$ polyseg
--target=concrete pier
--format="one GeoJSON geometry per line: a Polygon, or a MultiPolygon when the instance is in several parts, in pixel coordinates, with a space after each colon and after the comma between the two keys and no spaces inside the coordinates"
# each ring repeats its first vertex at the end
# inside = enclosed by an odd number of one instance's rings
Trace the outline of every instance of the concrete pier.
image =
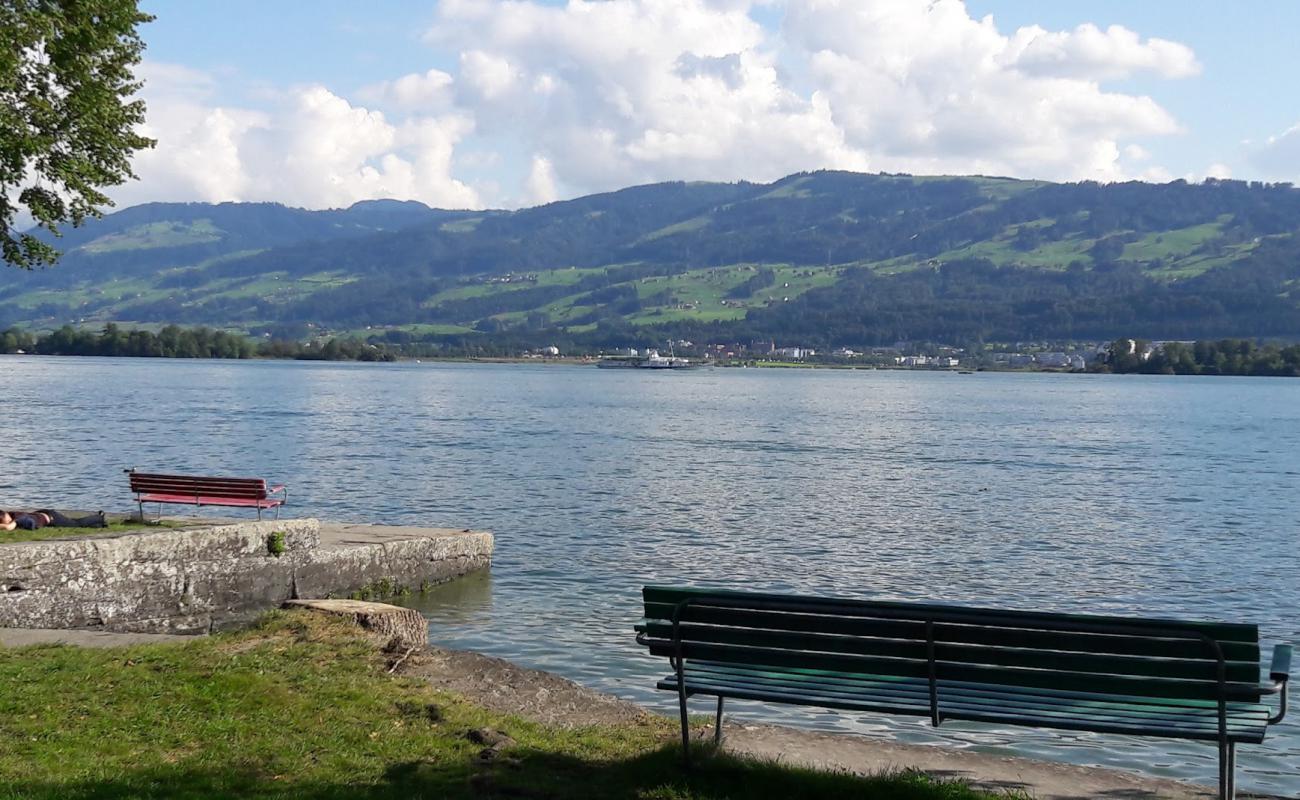
{"type": "Polygon", "coordinates": [[[491,532],[365,525],[325,524],[313,519],[199,521],[185,528],[153,528],[52,540],[0,543],[0,628],[69,629],[135,633],[195,634],[237,625],[289,600],[418,590],[490,565],[494,542],[491,532]]]}

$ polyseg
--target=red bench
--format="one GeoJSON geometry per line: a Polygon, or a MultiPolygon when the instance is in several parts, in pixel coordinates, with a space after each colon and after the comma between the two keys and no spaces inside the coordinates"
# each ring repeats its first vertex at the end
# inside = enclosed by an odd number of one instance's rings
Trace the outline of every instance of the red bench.
{"type": "Polygon", "coordinates": [[[144,502],[160,503],[159,512],[161,516],[161,504],[172,504],[256,508],[260,521],[263,509],[276,509],[276,519],[279,515],[279,507],[287,503],[287,489],[282,485],[269,487],[263,478],[202,477],[138,472],[133,469],[128,471],[131,492],[135,493],[142,522],[144,518],[144,502]]]}

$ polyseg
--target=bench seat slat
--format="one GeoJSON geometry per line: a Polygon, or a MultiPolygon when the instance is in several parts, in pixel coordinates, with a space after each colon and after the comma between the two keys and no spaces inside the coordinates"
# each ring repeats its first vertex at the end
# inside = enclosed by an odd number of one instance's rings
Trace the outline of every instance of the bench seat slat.
{"type": "MultiPolygon", "coordinates": [[[[1008,722],[1031,726],[1055,727],[1054,722],[1069,718],[1103,725],[1122,726],[1172,732],[1210,732],[1218,734],[1218,714],[1204,714],[1199,718],[1144,717],[1139,714],[1124,714],[1077,712],[1073,709],[1030,709],[1017,705],[991,705],[957,699],[940,701],[940,712],[945,719],[968,719],[981,716],[980,721],[1008,722]]],[[[688,680],[688,695],[733,695],[761,693],[795,701],[802,698],[805,705],[821,705],[836,701],[836,708],[851,708],[858,705],[870,706],[870,710],[890,709],[888,713],[930,715],[930,701],[923,695],[906,696],[888,692],[847,695],[835,692],[807,692],[798,687],[763,686],[759,684],[709,682],[705,680],[688,680]]],[[[1248,738],[1266,726],[1264,714],[1232,714],[1227,721],[1233,734],[1248,738]]],[[[659,682],[658,687],[676,692],[677,684],[670,675],[659,682]]]]}
{"type": "MultiPolygon", "coordinates": [[[[1217,722],[1217,704],[1212,707],[1179,707],[1147,702],[1137,698],[1103,700],[1037,695],[1011,690],[995,692],[950,681],[939,681],[939,708],[954,706],[1002,709],[1014,708],[1018,711],[1059,713],[1066,712],[1078,715],[1130,719],[1160,719],[1174,724],[1190,722],[1202,723],[1206,718],[1217,722]]],[[[801,677],[770,673],[714,670],[692,666],[687,673],[687,687],[706,684],[770,688],[813,695],[826,695],[850,698],[876,694],[891,695],[916,701],[929,708],[929,681],[917,679],[901,682],[807,680],[801,677]]],[[[1264,724],[1269,714],[1267,706],[1255,703],[1230,703],[1227,709],[1230,721],[1264,724]]]]}
{"type": "MultiPolygon", "coordinates": [[[[1217,702],[1199,701],[1195,704],[1171,703],[1167,698],[1147,698],[1024,690],[1011,687],[964,683],[942,680],[937,682],[941,690],[940,701],[958,697],[966,702],[1000,704],[1012,701],[1019,705],[1049,710],[1063,708],[1086,708],[1126,713],[1138,708],[1141,713],[1177,717],[1201,717],[1208,713],[1217,715],[1217,702]]],[[[810,692],[826,690],[851,694],[859,692],[890,691],[906,694],[919,693],[929,702],[928,679],[892,679],[888,676],[840,675],[811,675],[769,670],[759,667],[738,669],[696,661],[688,667],[688,680],[697,678],[721,681],[755,682],[808,688],[810,692]]],[[[1229,703],[1232,713],[1268,715],[1267,707],[1263,703],[1229,703]]]]}
{"type": "MultiPolygon", "coordinates": [[[[948,642],[937,632],[936,659],[945,662],[1017,667],[1086,673],[1113,674],[1182,679],[1217,680],[1217,663],[1209,660],[1180,659],[1040,650],[1021,647],[994,647],[948,642]]],[[[683,641],[759,646],[788,650],[837,653],[925,660],[927,651],[925,640],[908,640],[815,633],[803,633],[682,623],[681,634],[683,641]]],[[[1238,682],[1254,682],[1259,678],[1259,661],[1239,662],[1226,664],[1226,680],[1238,682]]],[[[656,639],[671,640],[674,631],[671,623],[648,621],[640,629],[656,639]]]]}
{"type": "MultiPolygon", "coordinates": [[[[1203,720],[1172,719],[1166,716],[1123,716],[1100,713],[1053,712],[1010,705],[997,708],[954,700],[940,702],[941,713],[946,719],[1015,724],[1020,725],[1174,737],[1178,738],[1214,740],[1218,737],[1217,714],[1206,713],[1203,720]]],[[[739,682],[715,682],[687,677],[688,694],[721,695],[732,698],[819,706],[829,708],[925,716],[930,713],[928,697],[903,695],[893,691],[852,696],[827,691],[811,692],[801,688],[756,685],[739,682]]],[[[1228,735],[1236,741],[1255,742],[1262,741],[1267,719],[1259,714],[1231,715],[1228,721],[1228,735]]],[[[661,689],[677,690],[675,676],[670,676],[657,684],[661,689]]]]}
{"type": "Polygon", "coordinates": [[[221,496],[209,496],[189,494],[143,494],[138,499],[145,502],[158,502],[170,504],[176,504],[239,507],[270,509],[284,504],[282,499],[248,498],[221,496]]]}

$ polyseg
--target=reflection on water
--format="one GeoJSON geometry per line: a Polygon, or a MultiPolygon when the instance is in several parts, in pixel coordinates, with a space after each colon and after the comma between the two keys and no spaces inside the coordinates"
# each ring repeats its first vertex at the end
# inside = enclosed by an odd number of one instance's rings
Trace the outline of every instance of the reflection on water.
{"type": "MultiPolygon", "coordinates": [[[[0,477],[0,503],[120,508],[130,503],[121,467],[265,476],[289,484],[293,512],[340,520],[491,528],[499,544],[492,573],[449,584],[416,601],[430,618],[433,640],[553,670],[588,685],[668,710],[673,699],[651,688],[667,666],[640,653],[631,639],[642,583],[673,582],[1067,611],[1214,618],[1258,622],[1267,640],[1300,640],[1300,557],[1295,546],[1300,514],[1300,380],[742,370],[660,374],[542,366],[306,364],[4,357],[6,403],[0,434],[12,456],[0,477]]],[[[1212,745],[969,725],[930,730],[923,721],[736,703],[737,713],[924,742],[1114,766],[1210,782],[1216,772],[1212,745]]],[[[1244,789],[1300,794],[1300,726],[1293,719],[1241,754],[1244,789]]]]}
{"type": "MultiPolygon", "coordinates": [[[[442,622],[462,626],[480,625],[491,618],[493,586],[490,570],[480,570],[452,581],[433,586],[422,592],[402,597],[398,602],[402,605],[435,615],[442,622]]],[[[437,631],[431,631],[433,638],[437,639],[437,631]]]]}

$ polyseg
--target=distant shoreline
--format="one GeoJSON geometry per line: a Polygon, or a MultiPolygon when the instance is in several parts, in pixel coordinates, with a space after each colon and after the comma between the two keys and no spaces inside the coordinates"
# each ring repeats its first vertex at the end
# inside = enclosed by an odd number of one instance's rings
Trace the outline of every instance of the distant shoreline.
{"type": "MultiPolygon", "coordinates": [[[[0,357],[17,356],[72,358],[115,358],[167,361],[295,362],[312,363],[420,364],[425,363],[522,365],[595,367],[599,359],[595,357],[453,356],[401,356],[382,360],[273,357],[258,355],[242,358],[203,356],[199,357],[78,354],[0,353],[0,357]]],[[[944,367],[940,368],[881,365],[865,365],[797,362],[734,361],[729,363],[697,362],[700,368],[737,369],[870,371],[921,373],[941,373],[967,375],[979,373],[998,374],[1111,375],[1130,375],[1200,377],[1242,377],[1283,378],[1300,376],[1239,373],[1179,373],[1101,370],[1076,370],[1052,368],[1035,369],[992,367],[944,367]]]]}

